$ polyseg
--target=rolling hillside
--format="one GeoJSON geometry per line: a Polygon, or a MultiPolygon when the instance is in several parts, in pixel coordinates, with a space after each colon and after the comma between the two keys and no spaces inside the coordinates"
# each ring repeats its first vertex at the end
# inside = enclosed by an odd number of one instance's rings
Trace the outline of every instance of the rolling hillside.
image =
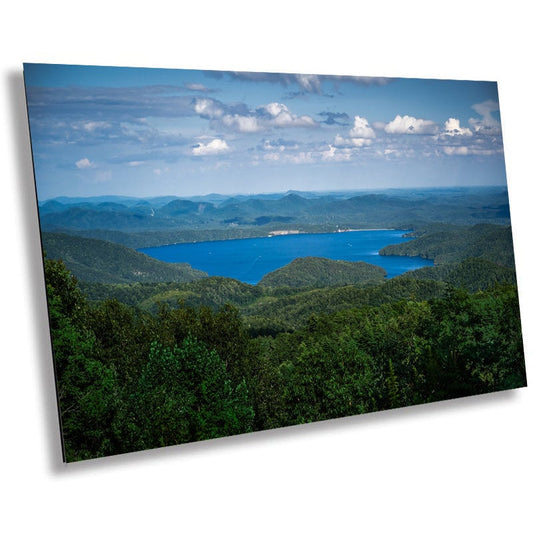
{"type": "Polygon", "coordinates": [[[329,259],[318,257],[300,257],[283,267],[267,274],[260,280],[259,285],[270,287],[319,287],[349,285],[359,284],[371,281],[380,281],[385,278],[386,272],[383,268],[363,262],[353,262],[329,259]]]}
{"type": "Polygon", "coordinates": [[[182,282],[196,280],[208,275],[192,268],[187,264],[170,264],[159,261],[121,245],[94,239],[88,239],[65,234],[42,232],[43,249],[49,259],[62,259],[69,270],[79,279],[85,281],[109,283],[120,283],[140,281],[151,282],[177,281],[182,282]]]}
{"type": "Polygon", "coordinates": [[[296,229],[302,232],[332,232],[338,229],[392,228],[415,229],[433,223],[473,225],[485,222],[496,224],[510,224],[506,191],[493,188],[475,192],[468,189],[436,191],[415,190],[406,192],[358,193],[354,192],[350,195],[323,194],[319,197],[292,192],[282,195],[262,195],[243,197],[213,198],[209,196],[190,199],[171,197],[140,199],[109,197],[70,199],[64,198],[51,199],[39,205],[41,225],[44,231],[67,233],[87,237],[108,240],[136,248],[155,246],[178,242],[263,236],[274,230],[296,229]]]}
{"type": "Polygon", "coordinates": [[[387,246],[380,251],[381,255],[421,256],[421,257],[434,260],[435,265],[458,263],[467,258],[480,258],[505,267],[514,267],[514,258],[511,226],[499,226],[488,224],[478,224],[470,227],[442,226],[438,231],[430,230],[425,234],[418,232],[418,238],[400,244],[387,246]]]}

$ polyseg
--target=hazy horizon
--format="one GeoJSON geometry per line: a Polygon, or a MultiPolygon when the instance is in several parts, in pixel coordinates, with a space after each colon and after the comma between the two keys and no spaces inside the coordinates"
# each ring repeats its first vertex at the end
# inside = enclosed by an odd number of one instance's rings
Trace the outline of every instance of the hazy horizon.
{"type": "Polygon", "coordinates": [[[195,194],[186,196],[171,194],[162,194],[146,196],[139,196],[123,194],[106,194],[87,196],[76,196],[60,195],[47,198],[39,199],[40,204],[63,198],[71,200],[78,200],[102,198],[124,198],[146,200],[168,197],[173,197],[182,199],[208,197],[208,196],[237,197],[248,196],[252,197],[261,196],[270,196],[296,194],[333,195],[368,193],[383,193],[389,191],[450,191],[460,189],[502,189],[507,190],[506,184],[502,185],[468,185],[446,186],[395,187],[373,188],[348,189],[328,190],[296,190],[290,189],[270,192],[246,193],[236,191],[231,193],[222,193],[214,192],[203,194],[195,194]]]}

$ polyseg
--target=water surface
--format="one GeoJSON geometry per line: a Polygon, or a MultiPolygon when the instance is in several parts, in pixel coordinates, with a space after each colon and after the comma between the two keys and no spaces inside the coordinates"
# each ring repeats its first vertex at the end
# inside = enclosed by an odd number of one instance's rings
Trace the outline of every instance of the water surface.
{"type": "Polygon", "coordinates": [[[288,264],[297,257],[313,256],[346,261],[363,261],[380,266],[386,270],[388,279],[408,271],[426,266],[432,266],[433,262],[419,257],[379,256],[379,250],[387,245],[400,243],[408,240],[401,236],[406,232],[395,230],[364,230],[335,233],[284,235],[272,237],[186,243],[139,249],[139,251],[162,261],[186,263],[213,276],[231,277],[250,284],[255,284],[266,274],[288,264]]]}

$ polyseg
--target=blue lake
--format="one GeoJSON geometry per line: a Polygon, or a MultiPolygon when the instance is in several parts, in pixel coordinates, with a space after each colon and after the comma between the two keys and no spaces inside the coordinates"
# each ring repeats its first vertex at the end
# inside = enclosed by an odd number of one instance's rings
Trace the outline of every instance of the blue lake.
{"type": "Polygon", "coordinates": [[[164,262],[189,263],[192,267],[206,272],[212,276],[231,277],[250,284],[255,284],[266,274],[288,264],[297,257],[311,256],[350,261],[363,261],[380,266],[386,270],[389,278],[421,267],[432,266],[434,262],[417,257],[379,256],[379,250],[387,245],[405,242],[404,231],[390,230],[365,230],[335,233],[282,235],[271,237],[176,244],[137,250],[164,262]]]}

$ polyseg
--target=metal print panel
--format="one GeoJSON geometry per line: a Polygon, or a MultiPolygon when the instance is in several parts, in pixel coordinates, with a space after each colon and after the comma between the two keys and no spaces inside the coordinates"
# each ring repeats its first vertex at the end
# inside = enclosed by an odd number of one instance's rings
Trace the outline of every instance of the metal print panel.
{"type": "Polygon", "coordinates": [[[69,462],[522,387],[526,382],[497,89],[494,82],[27,64],[24,70],[64,459],[69,462]]]}

